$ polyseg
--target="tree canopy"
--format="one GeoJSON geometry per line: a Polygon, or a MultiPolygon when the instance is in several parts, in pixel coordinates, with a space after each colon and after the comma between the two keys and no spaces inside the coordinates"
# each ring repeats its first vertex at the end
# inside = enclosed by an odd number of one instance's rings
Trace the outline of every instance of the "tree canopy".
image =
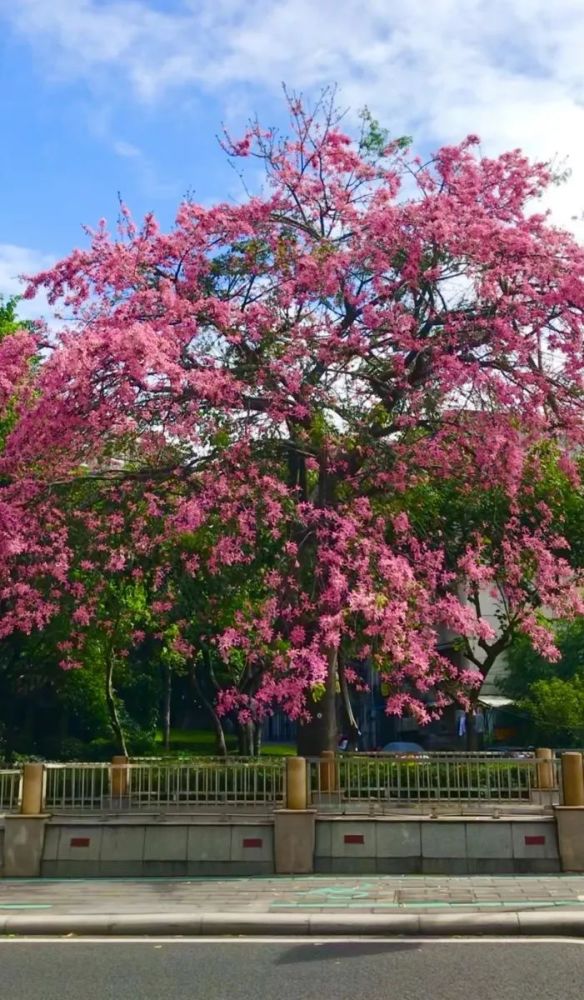
{"type": "MultiPolygon", "coordinates": [[[[584,250],[532,206],[553,178],[545,164],[530,164],[519,151],[484,158],[474,135],[422,162],[404,139],[392,141],[365,115],[361,137],[350,138],[327,95],[313,112],[292,97],[288,138],[253,122],[241,140],[224,136],[226,154],[262,167],[265,187],[237,204],[180,204],[173,230],[163,233],[151,215],[138,228],[125,208],[116,234],[103,222],[89,234],[89,243],[32,280],[27,295],[41,289],[70,316],[64,330],[50,339],[19,332],[3,339],[0,390],[18,418],[6,437],[0,466],[1,635],[44,628],[66,600],[75,604],[64,665],[75,666],[96,616],[111,636],[115,620],[98,612],[113,580],[145,581],[155,594],[147,627],[160,636],[172,625],[174,646],[187,660],[209,647],[235,681],[220,688],[217,711],[257,721],[279,706],[292,718],[326,717],[338,680],[360,683],[354,664],[368,659],[389,686],[388,711],[427,719],[454,698],[465,704],[505,638],[521,632],[548,658],[557,652],[542,612],[564,618],[583,610],[579,566],[563,530],[564,514],[542,495],[552,447],[559,474],[577,490],[581,474],[575,456],[582,443],[584,250]],[[429,531],[425,503],[449,488],[456,516],[429,531]],[[461,638],[478,672],[439,653],[439,637],[447,631],[461,638]],[[498,632],[481,612],[480,593],[491,590],[501,599],[498,632]],[[213,590],[228,597],[219,614],[200,613],[213,590]],[[43,361],[31,375],[30,357],[40,350],[43,361]]],[[[319,747],[335,739],[330,725],[319,747]]]]}

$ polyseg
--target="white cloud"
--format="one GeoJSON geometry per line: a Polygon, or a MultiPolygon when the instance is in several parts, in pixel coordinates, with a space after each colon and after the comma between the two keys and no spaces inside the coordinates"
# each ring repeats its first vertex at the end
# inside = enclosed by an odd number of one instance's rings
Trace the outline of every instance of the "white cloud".
{"type": "Polygon", "coordinates": [[[113,142],[113,149],[116,154],[122,158],[127,159],[140,159],[142,155],[141,150],[136,146],[122,139],[115,139],[113,142]]]}
{"type": "Polygon", "coordinates": [[[164,101],[176,90],[202,89],[220,94],[227,112],[234,102],[242,106],[242,87],[254,87],[253,103],[261,103],[261,94],[275,95],[282,80],[308,91],[335,80],[341,86],[342,101],[357,108],[366,103],[397,133],[410,132],[424,142],[456,141],[469,131],[480,133],[487,153],[521,145],[533,157],[569,156],[575,179],[551,196],[558,220],[566,223],[584,210],[584,197],[579,194],[584,178],[584,75],[581,51],[584,34],[584,5],[581,0],[449,0],[412,0],[399,4],[386,0],[368,0],[367,5],[345,0],[177,0],[50,0],[0,0],[0,11],[18,32],[32,43],[53,76],[86,81],[97,92],[132,92],[138,101],[164,101]]]}
{"type": "MultiPolygon", "coordinates": [[[[52,266],[55,261],[55,256],[26,247],[10,244],[0,244],[0,296],[7,298],[18,295],[22,295],[26,282],[22,280],[22,275],[29,276],[52,266]]],[[[50,320],[52,315],[52,309],[48,306],[44,294],[40,293],[34,300],[22,300],[18,306],[18,314],[21,319],[37,319],[43,317],[50,320]]]]}
{"type": "Polygon", "coordinates": [[[126,139],[119,133],[115,120],[115,108],[108,104],[101,103],[98,107],[86,107],[85,121],[89,131],[118,157],[130,164],[136,181],[140,189],[149,196],[179,199],[182,192],[175,183],[161,174],[154,159],[146,155],[143,149],[126,139]]]}

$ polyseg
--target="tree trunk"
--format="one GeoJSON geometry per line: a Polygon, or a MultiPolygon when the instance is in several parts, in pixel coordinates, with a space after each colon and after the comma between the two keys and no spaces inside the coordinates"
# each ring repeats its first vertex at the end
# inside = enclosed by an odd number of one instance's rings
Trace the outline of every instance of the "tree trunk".
{"type": "Polygon", "coordinates": [[[249,757],[254,756],[254,747],[255,743],[254,736],[254,723],[250,721],[245,723],[237,722],[238,747],[240,756],[249,757]]]}
{"type": "Polygon", "coordinates": [[[165,664],[164,685],[163,723],[163,733],[164,747],[168,752],[170,749],[171,719],[172,678],[172,673],[170,664],[165,664]]]}
{"type": "Polygon", "coordinates": [[[253,743],[253,757],[259,757],[261,753],[262,737],[262,725],[259,721],[254,724],[253,743]]]}
{"type": "Polygon", "coordinates": [[[116,703],[115,694],[113,684],[113,677],[115,662],[115,656],[110,652],[106,658],[105,693],[106,701],[111,727],[117,744],[116,749],[124,756],[128,756],[127,746],[116,703]]]}
{"type": "Polygon", "coordinates": [[[216,756],[227,757],[228,753],[223,725],[212,703],[206,696],[196,674],[196,666],[192,663],[191,670],[191,681],[196,695],[209,716],[215,733],[216,749],[216,756]]]}
{"type": "Polygon", "coordinates": [[[331,648],[328,652],[328,667],[324,693],[318,701],[314,701],[309,697],[309,708],[312,716],[311,721],[299,726],[297,745],[299,755],[310,757],[318,756],[325,750],[336,751],[338,744],[337,706],[336,695],[338,664],[338,651],[331,648]]]}
{"type": "Polygon", "coordinates": [[[217,756],[223,757],[227,757],[228,753],[225,735],[221,720],[211,704],[207,704],[206,707],[212,721],[215,735],[215,751],[217,756]]]}
{"type": "Polygon", "coordinates": [[[344,719],[343,736],[347,736],[348,741],[347,750],[358,750],[360,733],[359,727],[352,708],[350,692],[345,672],[344,665],[340,656],[338,657],[338,671],[340,692],[344,719]]]}
{"type": "MultiPolygon", "coordinates": [[[[318,701],[314,701],[309,695],[307,699],[311,717],[310,721],[299,727],[297,745],[299,754],[306,756],[318,756],[324,751],[336,751],[338,744],[337,704],[336,696],[338,667],[338,649],[330,647],[327,651],[327,673],[324,693],[318,701]]],[[[336,504],[336,476],[329,471],[328,443],[326,439],[321,442],[319,450],[319,469],[316,500],[317,506],[322,509],[334,508],[336,504]]],[[[318,560],[318,551],[312,553],[314,566],[318,560]]]]}

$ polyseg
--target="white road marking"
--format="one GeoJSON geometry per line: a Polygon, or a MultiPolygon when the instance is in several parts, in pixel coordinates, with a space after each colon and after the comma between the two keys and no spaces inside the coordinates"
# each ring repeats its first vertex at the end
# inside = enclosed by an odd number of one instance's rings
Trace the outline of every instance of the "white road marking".
{"type": "Polygon", "coordinates": [[[270,945],[285,944],[304,945],[357,944],[366,942],[382,944],[403,943],[415,945],[423,944],[458,945],[488,943],[497,943],[529,946],[540,944],[570,944],[584,946],[584,938],[563,937],[511,936],[440,937],[428,936],[352,936],[348,937],[334,936],[313,937],[308,935],[288,937],[284,936],[264,937],[247,936],[233,937],[211,936],[184,937],[106,936],[84,936],[62,937],[33,935],[29,937],[0,937],[0,945],[37,944],[60,944],[64,945],[91,944],[115,945],[136,944],[155,946],[167,944],[174,945],[204,945],[211,944],[234,945],[270,945]]]}

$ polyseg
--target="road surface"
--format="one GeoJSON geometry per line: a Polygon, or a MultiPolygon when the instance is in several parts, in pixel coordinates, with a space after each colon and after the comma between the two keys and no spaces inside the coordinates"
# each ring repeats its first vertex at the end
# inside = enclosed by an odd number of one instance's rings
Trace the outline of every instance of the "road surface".
{"type": "Polygon", "coordinates": [[[584,977],[584,941],[550,940],[462,940],[440,941],[401,940],[265,941],[236,939],[170,941],[162,939],[124,941],[108,939],[92,941],[0,940],[0,996],[18,1000],[237,1000],[447,1000],[582,1000],[584,977]]]}

